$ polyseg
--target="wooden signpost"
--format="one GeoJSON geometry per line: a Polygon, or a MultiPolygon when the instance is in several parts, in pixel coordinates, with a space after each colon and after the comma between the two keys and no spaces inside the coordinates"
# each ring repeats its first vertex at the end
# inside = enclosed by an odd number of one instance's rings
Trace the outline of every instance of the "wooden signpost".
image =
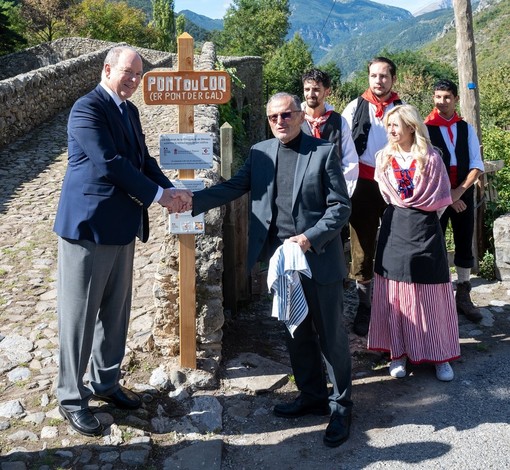
{"type": "MultiPolygon", "coordinates": [[[[231,93],[230,77],[227,72],[217,71],[193,71],[194,55],[193,39],[188,33],[184,33],[178,37],[178,71],[152,71],[144,74],[143,83],[144,100],[146,104],[153,105],[169,104],[178,105],[178,133],[194,133],[194,104],[217,104],[229,102],[231,93]]],[[[180,328],[180,367],[196,368],[196,313],[195,234],[179,234],[179,306],[180,328]]],[[[179,179],[185,180],[194,179],[195,175],[193,169],[179,169],[179,179]]]]}

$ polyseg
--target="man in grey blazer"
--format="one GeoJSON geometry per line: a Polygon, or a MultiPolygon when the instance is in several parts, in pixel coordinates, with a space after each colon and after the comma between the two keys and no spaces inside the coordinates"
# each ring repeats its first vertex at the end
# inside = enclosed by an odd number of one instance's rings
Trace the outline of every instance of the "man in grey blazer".
{"type": "Polygon", "coordinates": [[[142,405],[139,396],[119,384],[121,363],[124,356],[130,312],[134,248],[136,235],[145,242],[149,236],[147,208],[155,201],[174,212],[188,209],[192,193],[174,188],[146,147],[137,108],[128,100],[136,90],[142,78],[142,60],[134,48],[123,46],[111,49],[104,60],[101,82],[94,90],[77,100],[70,113],[68,124],[68,165],[62,188],[54,229],[58,236],[58,260],[57,303],[60,345],[57,396],[60,412],[74,430],[84,435],[93,436],[102,434],[102,426],[87,404],[92,396],[120,408],[134,409],[142,405]],[[87,366],[91,377],[88,386],[83,381],[87,366]]]}
{"type": "Polygon", "coordinates": [[[346,271],[340,232],[350,216],[350,202],[336,147],[332,144],[305,134],[301,131],[304,115],[298,97],[283,92],[271,97],[267,105],[268,120],[275,138],[261,142],[253,146],[244,165],[234,177],[227,181],[195,193],[193,199],[193,213],[198,214],[231,201],[250,191],[251,211],[249,231],[248,266],[252,267],[257,260],[267,260],[285,240],[297,243],[304,252],[312,273],[312,279],[302,276],[301,280],[309,310],[308,315],[295,331],[293,337],[286,331],[288,348],[294,375],[300,394],[294,402],[275,405],[273,412],[279,417],[294,418],[310,414],[331,416],[324,438],[324,444],[333,447],[342,444],[349,436],[352,404],[351,397],[351,360],[347,335],[343,323],[343,281],[346,271]],[[323,364],[323,358],[334,390],[329,394],[323,364]]]}

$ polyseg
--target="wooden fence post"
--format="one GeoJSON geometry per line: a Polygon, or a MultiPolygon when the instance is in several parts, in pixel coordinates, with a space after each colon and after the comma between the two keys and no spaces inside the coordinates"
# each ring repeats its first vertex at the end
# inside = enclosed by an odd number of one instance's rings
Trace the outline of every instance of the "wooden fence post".
{"type": "MultiPolygon", "coordinates": [[[[196,276],[195,267],[196,263],[195,248],[195,234],[180,234],[179,239],[179,315],[180,345],[180,363],[181,367],[196,369],[196,276]]],[[[193,38],[186,32],[178,37],[178,71],[192,71],[194,62],[193,38]]],[[[194,105],[178,105],[178,133],[194,133],[194,105]]],[[[194,179],[194,169],[180,169],[179,174],[179,179],[194,179]]]]}

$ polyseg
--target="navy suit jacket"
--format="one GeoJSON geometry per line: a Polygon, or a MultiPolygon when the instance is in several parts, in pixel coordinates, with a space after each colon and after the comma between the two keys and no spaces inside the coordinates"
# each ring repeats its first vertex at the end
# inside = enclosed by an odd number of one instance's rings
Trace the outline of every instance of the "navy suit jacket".
{"type": "MultiPolygon", "coordinates": [[[[336,146],[323,140],[302,134],[300,148],[294,178],[292,202],[292,212],[296,234],[305,234],[313,247],[305,253],[314,280],[320,284],[328,284],[343,279],[347,273],[340,233],[350,216],[350,201],[342,172],[336,146]]],[[[230,202],[251,190],[251,211],[249,231],[248,266],[251,269],[257,260],[266,257],[264,251],[273,214],[273,209],[277,155],[279,144],[278,139],[269,139],[253,146],[245,163],[236,175],[227,181],[194,193],[193,200],[193,215],[230,202]]]]}
{"type": "Polygon", "coordinates": [[[77,100],[70,113],[68,124],[68,165],[63,184],[54,227],[55,232],[61,237],[74,240],[87,240],[106,245],[124,245],[130,243],[138,235],[142,241],[146,241],[149,234],[147,209],[154,200],[158,186],[165,188],[173,186],[164,174],[155,159],[149,155],[136,106],[127,101],[136,143],[132,145],[120,111],[112,98],[99,84],[94,90],[77,100]]]}

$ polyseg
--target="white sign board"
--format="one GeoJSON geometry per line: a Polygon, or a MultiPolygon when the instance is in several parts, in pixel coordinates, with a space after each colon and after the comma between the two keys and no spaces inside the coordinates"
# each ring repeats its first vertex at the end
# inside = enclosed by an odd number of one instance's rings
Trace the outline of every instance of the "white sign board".
{"type": "MultiPolygon", "coordinates": [[[[191,211],[185,211],[187,212],[170,214],[169,221],[169,232],[172,234],[199,234],[204,233],[205,229],[204,217],[204,213],[194,216],[191,215],[191,211]]],[[[203,179],[191,179],[189,180],[172,180],[172,184],[177,188],[182,189],[187,189],[194,192],[205,188],[203,179]]]]}
{"type": "Polygon", "coordinates": [[[204,133],[190,133],[186,134],[160,134],[160,164],[163,169],[201,169],[212,168],[213,162],[213,135],[204,133]]]}

